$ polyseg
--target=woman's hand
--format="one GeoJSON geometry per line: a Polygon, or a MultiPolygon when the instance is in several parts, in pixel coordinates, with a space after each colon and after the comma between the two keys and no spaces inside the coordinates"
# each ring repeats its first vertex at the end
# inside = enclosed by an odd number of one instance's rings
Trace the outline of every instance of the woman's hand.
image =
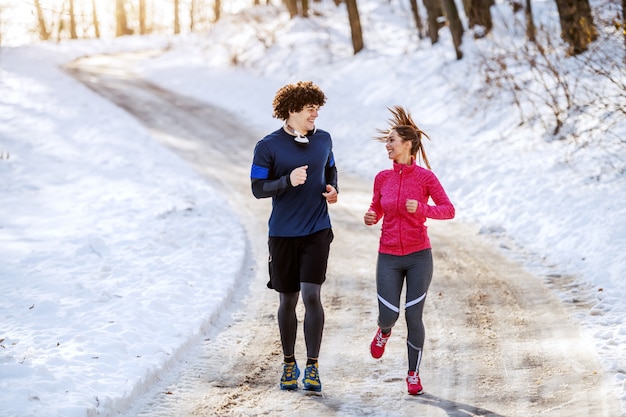
{"type": "Polygon", "coordinates": [[[370,226],[376,223],[377,217],[376,213],[373,211],[369,211],[365,213],[364,218],[364,223],[369,226],[370,226]]]}
{"type": "Polygon", "coordinates": [[[416,200],[407,199],[406,202],[406,208],[409,213],[414,213],[417,211],[418,205],[418,201],[416,200]]]}

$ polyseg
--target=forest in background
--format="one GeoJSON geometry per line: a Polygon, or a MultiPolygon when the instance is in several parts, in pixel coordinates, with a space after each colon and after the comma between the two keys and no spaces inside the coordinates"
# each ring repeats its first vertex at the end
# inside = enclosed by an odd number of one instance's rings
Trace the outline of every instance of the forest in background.
{"type": "MultiPolygon", "coordinates": [[[[12,29],[10,22],[27,25],[27,32],[43,41],[51,40],[95,38],[110,36],[143,35],[155,33],[177,34],[191,32],[202,32],[219,20],[224,12],[231,13],[262,5],[270,5],[272,0],[238,0],[234,1],[210,0],[116,0],[109,2],[93,0],[3,0],[0,4],[0,43],[5,36],[5,28],[12,29]],[[22,23],[16,16],[18,10],[29,10],[29,15],[22,23]]],[[[462,58],[461,44],[465,30],[471,30],[475,38],[485,37],[493,28],[492,7],[496,0],[460,0],[459,4],[454,0],[401,0],[409,5],[416,32],[420,38],[427,36],[433,44],[438,42],[439,30],[445,26],[450,30],[458,60],[462,58]]],[[[618,36],[621,32],[623,44],[626,48],[626,0],[601,0],[591,4],[590,0],[550,0],[555,2],[558,13],[561,40],[567,44],[567,51],[570,56],[584,53],[592,42],[600,40],[608,27],[612,27],[618,36]]],[[[531,0],[507,0],[514,11],[522,14],[525,28],[524,34],[528,42],[537,43],[542,28],[533,15],[531,0]]],[[[332,0],[338,8],[344,3],[347,8],[354,50],[357,54],[364,46],[363,31],[368,29],[361,26],[357,0],[332,0]]],[[[307,18],[317,13],[313,5],[323,0],[276,0],[276,6],[286,9],[292,17],[307,18]]]]}
{"type": "MultiPolygon", "coordinates": [[[[605,178],[623,175],[626,171],[624,119],[626,115],[626,0],[558,0],[545,0],[554,7],[554,14],[533,13],[532,0],[503,0],[496,9],[493,0],[384,0],[396,13],[405,15],[407,25],[413,28],[409,41],[420,47],[437,44],[445,37],[458,60],[462,60],[464,47],[479,51],[467,65],[484,76],[484,87],[479,91],[472,91],[474,110],[488,111],[485,102],[498,102],[498,97],[512,97],[521,125],[540,125],[546,133],[546,140],[565,140],[570,142],[574,153],[593,147],[605,178]],[[587,114],[603,115],[590,120],[587,114]]],[[[210,42],[210,32],[221,20],[236,17],[239,24],[258,28],[258,40],[270,49],[280,30],[274,25],[275,33],[269,33],[263,19],[286,22],[278,17],[288,14],[288,20],[303,19],[323,23],[329,7],[346,9],[346,31],[354,55],[369,47],[366,42],[368,33],[376,23],[376,17],[358,9],[364,3],[353,0],[118,0],[111,1],[84,0],[0,0],[0,45],[20,28],[30,43],[65,41],[75,39],[94,39],[155,34],[175,36],[185,34],[206,35],[210,42]]],[[[233,52],[233,65],[238,65],[237,52],[233,52]]]]}

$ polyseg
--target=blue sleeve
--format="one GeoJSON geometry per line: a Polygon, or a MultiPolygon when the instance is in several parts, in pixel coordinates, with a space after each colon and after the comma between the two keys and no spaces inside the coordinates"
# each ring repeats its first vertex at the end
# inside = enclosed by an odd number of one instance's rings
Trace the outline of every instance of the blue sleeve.
{"type": "Polygon", "coordinates": [[[258,199],[276,196],[288,189],[292,187],[288,174],[274,179],[270,177],[271,156],[267,146],[261,140],[255,147],[253,161],[250,174],[252,190],[253,195],[258,199]]]}

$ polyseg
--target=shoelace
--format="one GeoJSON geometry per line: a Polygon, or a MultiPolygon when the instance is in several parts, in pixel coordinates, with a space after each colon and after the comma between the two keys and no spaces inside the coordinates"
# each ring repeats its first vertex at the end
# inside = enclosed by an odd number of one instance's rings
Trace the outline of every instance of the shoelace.
{"type": "Polygon", "coordinates": [[[296,367],[296,365],[294,364],[285,364],[284,375],[285,373],[285,379],[293,379],[296,367]]]}
{"type": "Polygon", "coordinates": [[[412,375],[414,376],[409,375],[407,378],[409,384],[415,385],[419,383],[419,376],[417,375],[412,375]]]}
{"type": "Polygon", "coordinates": [[[389,338],[390,337],[384,337],[382,333],[378,333],[376,339],[376,343],[375,343],[377,347],[383,347],[386,343],[389,338]]]}
{"type": "Polygon", "coordinates": [[[317,377],[316,372],[317,374],[317,368],[314,366],[309,366],[311,367],[307,367],[307,379],[315,380],[317,377]]]}

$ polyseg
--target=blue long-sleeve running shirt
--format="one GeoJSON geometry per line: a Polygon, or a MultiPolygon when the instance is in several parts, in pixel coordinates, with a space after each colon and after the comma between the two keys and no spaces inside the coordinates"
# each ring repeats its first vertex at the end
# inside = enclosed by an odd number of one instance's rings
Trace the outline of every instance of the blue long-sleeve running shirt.
{"type": "Polygon", "coordinates": [[[309,144],[299,144],[281,127],[256,143],[251,171],[252,193],[257,198],[272,197],[272,211],[268,222],[270,237],[293,237],[306,236],[331,226],[327,203],[322,193],[326,192],[326,184],[332,185],[337,189],[337,173],[332,148],[332,139],[328,132],[318,129],[314,133],[307,135],[309,144]],[[304,165],[308,165],[306,182],[296,187],[291,186],[289,175],[294,169],[304,165]]]}

